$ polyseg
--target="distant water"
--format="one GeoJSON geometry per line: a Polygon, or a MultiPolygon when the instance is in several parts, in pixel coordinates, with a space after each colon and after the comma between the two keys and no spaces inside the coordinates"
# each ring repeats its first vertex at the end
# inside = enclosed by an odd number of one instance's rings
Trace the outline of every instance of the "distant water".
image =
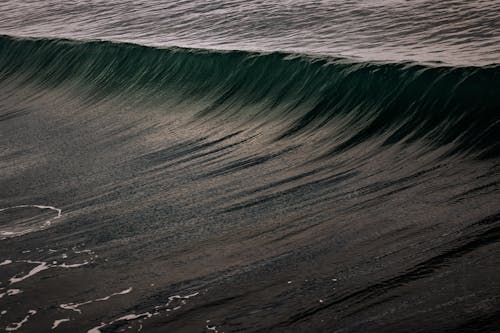
{"type": "Polygon", "coordinates": [[[170,46],[261,51],[284,51],[346,57],[366,60],[397,61],[442,62],[455,65],[482,65],[500,62],[500,2],[496,0],[460,1],[406,0],[382,0],[262,1],[258,0],[174,1],[19,1],[7,0],[0,3],[0,33],[19,36],[58,37],[77,39],[100,39],[131,42],[155,46],[170,46]]]}
{"type": "Polygon", "coordinates": [[[500,325],[500,3],[496,1],[169,1],[4,1],[0,3],[0,331],[33,332],[497,332],[500,325]]]}

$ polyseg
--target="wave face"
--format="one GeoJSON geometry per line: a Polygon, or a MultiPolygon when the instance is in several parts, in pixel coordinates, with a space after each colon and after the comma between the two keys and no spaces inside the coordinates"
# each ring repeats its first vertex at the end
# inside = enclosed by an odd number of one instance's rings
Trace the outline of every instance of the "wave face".
{"type": "Polygon", "coordinates": [[[204,100],[205,106],[197,113],[201,116],[261,118],[287,123],[277,139],[330,127],[328,131],[332,142],[332,153],[347,149],[373,138],[383,138],[382,144],[408,143],[423,140],[425,145],[439,146],[450,145],[450,153],[470,153],[485,157],[499,154],[500,132],[500,96],[497,91],[500,84],[500,66],[474,67],[432,67],[409,63],[396,64],[354,63],[339,59],[317,58],[281,53],[261,54],[236,51],[226,52],[212,52],[190,49],[158,49],[129,44],[115,44],[107,42],[76,42],[65,40],[23,40],[3,37],[1,41],[2,75],[23,82],[25,76],[46,86],[83,85],[92,98],[103,98],[107,95],[124,96],[138,95],[134,103],[144,103],[153,96],[159,102],[179,99],[204,100]]]}
{"type": "Polygon", "coordinates": [[[279,52],[217,51],[183,48],[157,48],[125,43],[60,39],[25,39],[2,35],[0,42],[0,204],[2,231],[22,225],[27,216],[37,222],[21,235],[0,240],[0,295],[6,310],[0,318],[1,327],[35,332],[51,330],[94,332],[132,331],[161,332],[239,331],[312,332],[492,331],[500,325],[499,300],[500,181],[500,66],[449,66],[441,64],[370,62],[279,52]],[[49,225],[34,207],[50,208],[58,213],[49,225]]]}

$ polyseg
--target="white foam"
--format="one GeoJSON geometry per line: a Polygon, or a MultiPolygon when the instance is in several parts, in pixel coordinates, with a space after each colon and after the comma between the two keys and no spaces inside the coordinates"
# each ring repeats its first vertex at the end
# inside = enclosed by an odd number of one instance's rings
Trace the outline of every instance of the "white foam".
{"type": "Polygon", "coordinates": [[[3,298],[5,296],[10,296],[22,293],[22,290],[18,289],[8,289],[6,292],[2,293],[0,293],[0,298],[3,298]]]}
{"type": "Polygon", "coordinates": [[[87,265],[90,263],[87,260],[82,263],[70,264],[63,263],[61,264],[57,264],[57,261],[53,261],[53,264],[48,264],[47,262],[37,261],[25,260],[20,262],[31,264],[37,264],[37,266],[31,269],[29,273],[19,277],[16,276],[9,278],[10,284],[18,283],[39,273],[50,268],[75,268],[87,265]]]}
{"type": "MultiPolygon", "coordinates": [[[[130,321],[142,318],[149,318],[153,316],[154,315],[149,312],[144,312],[146,313],[136,314],[129,314],[118,318],[108,323],[104,323],[87,331],[87,333],[101,333],[101,328],[108,326],[120,321],[130,321]]],[[[142,330],[142,324],[139,330],[139,331],[142,330]]]]}
{"type": "Polygon", "coordinates": [[[200,293],[199,292],[195,292],[195,293],[184,296],[178,295],[169,296],[168,298],[168,302],[164,305],[166,307],[170,305],[171,303],[172,302],[177,299],[183,300],[188,299],[192,297],[196,296],[200,293]]]}
{"type": "Polygon", "coordinates": [[[133,289],[134,288],[129,288],[102,298],[95,299],[80,303],[73,303],[61,304],[60,307],[67,310],[71,310],[76,312],[81,313],[81,311],[79,307],[95,302],[105,301],[110,299],[111,297],[130,293],[133,289]]]}
{"type": "MultiPolygon", "coordinates": [[[[145,320],[157,315],[161,312],[157,311],[153,313],[147,312],[136,314],[134,313],[122,316],[110,322],[106,323],[101,322],[101,324],[87,331],[87,333],[101,333],[100,329],[113,324],[120,321],[131,321],[143,318],[145,320]]],[[[168,302],[161,306],[156,306],[154,309],[165,308],[171,304],[175,300],[182,300],[182,303],[182,304],[186,304],[183,300],[185,300],[198,295],[199,293],[197,292],[183,296],[179,295],[175,295],[168,297],[168,302]]],[[[181,306],[177,306],[173,308],[173,310],[177,310],[181,308],[181,306]]],[[[138,331],[138,332],[142,330],[142,322],[138,331]]],[[[166,311],[170,311],[171,309],[166,309],[166,311]]]]}
{"type": "Polygon", "coordinates": [[[58,208],[52,206],[40,205],[20,205],[16,206],[13,206],[0,209],[0,212],[3,211],[11,209],[33,207],[41,209],[49,209],[57,212],[57,214],[56,218],[61,217],[62,213],[62,210],[58,208]]]}
{"type": "Polygon", "coordinates": [[[206,329],[209,331],[211,331],[215,333],[218,333],[217,327],[215,325],[213,326],[206,325],[206,329]]]}
{"type": "Polygon", "coordinates": [[[76,254],[86,253],[93,254],[93,251],[88,249],[80,250],[76,250],[76,248],[73,248],[73,252],[76,254]]]}
{"type": "MultiPolygon", "coordinates": [[[[207,325],[206,326],[206,330],[209,331],[216,333],[219,333],[219,332],[216,325],[209,325],[210,321],[211,320],[206,320],[207,325]]],[[[220,333],[224,333],[225,332],[220,332],[220,333]]]]}
{"type": "Polygon", "coordinates": [[[71,320],[68,318],[62,318],[64,319],[55,320],[52,326],[52,330],[56,329],[58,326],[64,322],[67,322],[71,320]]]}
{"type": "Polygon", "coordinates": [[[108,325],[109,324],[103,323],[102,322],[100,326],[97,326],[87,331],[87,333],[101,333],[100,329],[108,325]]]}
{"type": "Polygon", "coordinates": [[[30,261],[26,261],[27,263],[31,263],[38,264],[37,266],[32,269],[29,273],[23,276],[19,277],[13,276],[15,277],[10,278],[10,284],[12,284],[17,283],[26,279],[40,272],[50,268],[50,266],[45,262],[30,261]]]}
{"type": "Polygon", "coordinates": [[[0,263],[0,266],[8,265],[12,263],[12,260],[4,260],[4,261],[0,263]]]}
{"type": "Polygon", "coordinates": [[[72,264],[68,264],[62,263],[64,264],[57,265],[54,267],[67,268],[74,268],[84,266],[88,264],[88,261],[84,261],[83,263],[72,264]]]}
{"type": "Polygon", "coordinates": [[[153,315],[149,312],[145,312],[147,313],[135,314],[129,314],[118,318],[112,321],[110,324],[120,321],[129,321],[134,320],[145,317],[149,318],[153,315]]]}
{"type": "Polygon", "coordinates": [[[28,322],[29,318],[37,313],[37,311],[35,310],[29,310],[28,313],[28,315],[19,322],[17,323],[13,323],[6,327],[5,330],[8,331],[15,331],[21,328],[24,323],[28,322]]]}
{"type": "MultiPolygon", "coordinates": [[[[21,208],[25,208],[32,207],[30,208],[49,209],[55,211],[57,215],[42,222],[42,228],[50,226],[54,220],[59,219],[62,215],[62,210],[53,206],[41,205],[16,205],[18,206],[13,206],[0,209],[0,212],[11,209],[21,208]]],[[[0,240],[6,239],[11,237],[20,236],[35,230],[33,228],[29,228],[22,231],[13,232],[11,231],[6,231],[0,230],[0,236],[3,236],[0,240]]],[[[24,252],[22,253],[27,253],[30,251],[24,252]]]]}
{"type": "Polygon", "coordinates": [[[88,301],[90,302],[86,302],[77,304],[70,303],[64,304],[60,304],[60,307],[66,310],[71,310],[75,311],[79,313],[81,313],[81,310],[77,308],[83,305],[91,303],[93,301],[88,301]]]}

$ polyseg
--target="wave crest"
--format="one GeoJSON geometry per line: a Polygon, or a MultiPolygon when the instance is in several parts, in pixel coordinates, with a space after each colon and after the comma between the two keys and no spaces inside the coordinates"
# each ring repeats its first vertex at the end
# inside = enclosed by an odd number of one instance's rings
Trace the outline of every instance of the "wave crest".
{"type": "Polygon", "coordinates": [[[332,143],[331,154],[349,149],[371,138],[381,138],[384,145],[422,141],[431,147],[450,145],[449,154],[469,153],[482,158],[500,155],[500,96],[497,91],[500,84],[500,65],[481,67],[455,67],[409,63],[360,63],[343,59],[282,53],[261,53],[238,51],[215,51],[177,48],[161,49],[131,44],[100,41],[77,41],[57,39],[24,39],[0,36],[0,71],[2,84],[17,85],[35,84],[42,88],[67,86],[95,103],[114,95],[133,103],[168,102],[202,104],[196,115],[201,117],[240,118],[250,121],[278,121],[284,124],[282,131],[275,136],[278,140],[326,129],[332,143]]]}

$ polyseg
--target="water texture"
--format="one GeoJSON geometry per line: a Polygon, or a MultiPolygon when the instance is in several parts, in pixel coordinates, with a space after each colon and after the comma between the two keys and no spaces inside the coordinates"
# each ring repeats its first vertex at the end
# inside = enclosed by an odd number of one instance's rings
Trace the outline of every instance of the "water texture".
{"type": "Polygon", "coordinates": [[[3,1],[0,8],[0,330],[11,332],[496,332],[500,326],[500,32],[499,1],[284,1],[280,2],[238,1],[144,1],[3,1]]]}

